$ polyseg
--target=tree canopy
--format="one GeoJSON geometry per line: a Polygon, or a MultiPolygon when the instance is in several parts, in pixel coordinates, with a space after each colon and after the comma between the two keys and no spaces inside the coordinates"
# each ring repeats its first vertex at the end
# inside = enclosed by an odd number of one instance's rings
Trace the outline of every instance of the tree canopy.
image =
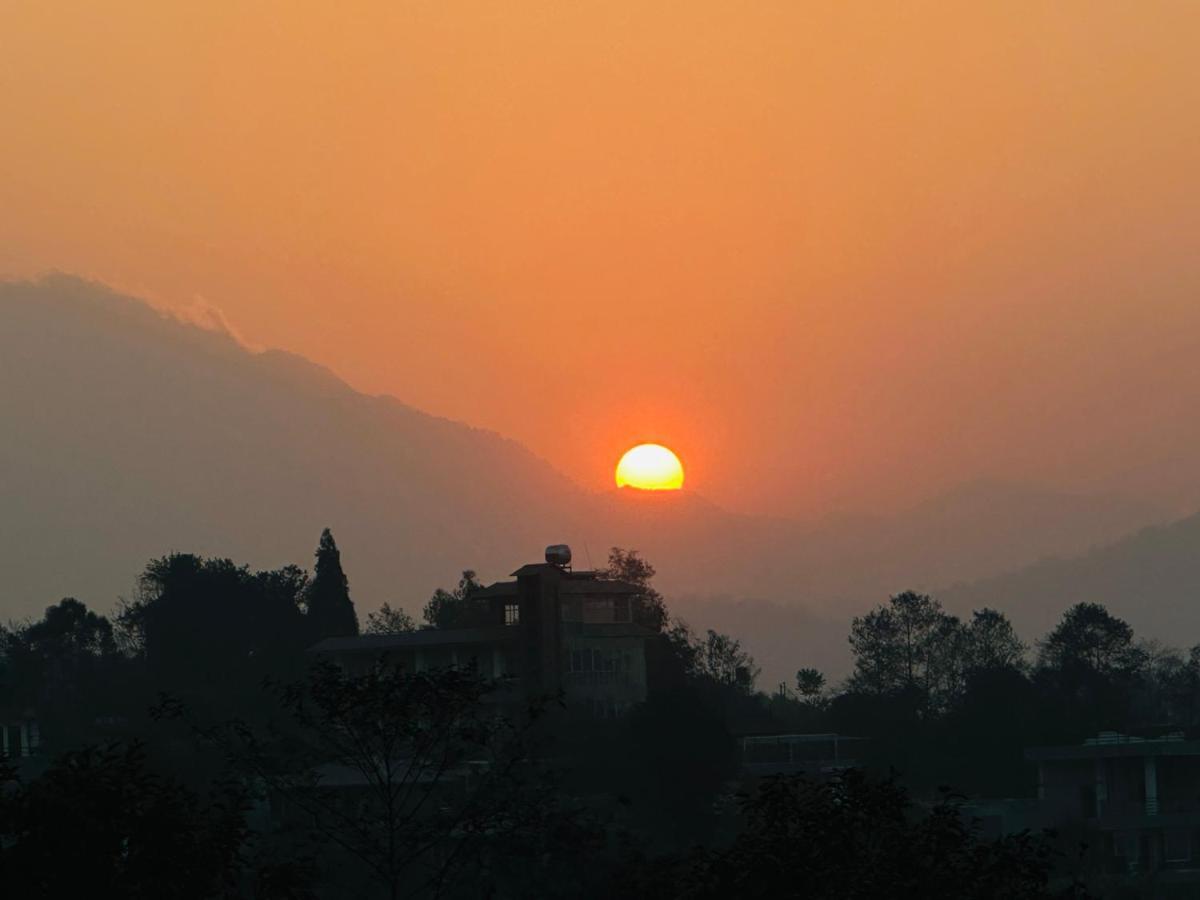
{"type": "Polygon", "coordinates": [[[657,570],[635,550],[627,550],[614,546],[610,551],[606,566],[598,572],[608,578],[633,584],[639,589],[632,599],[632,615],[634,622],[661,633],[667,626],[669,617],[663,596],[651,585],[657,570]]]}
{"type": "Polygon", "coordinates": [[[456,587],[449,591],[437,588],[423,609],[423,617],[428,624],[438,629],[448,629],[476,627],[487,623],[487,609],[485,604],[474,596],[482,586],[479,582],[474,571],[469,569],[463,571],[456,587]]]}
{"type": "MultiPolygon", "coordinates": [[[[853,769],[835,779],[811,780],[802,776],[772,777],[741,800],[744,825],[728,847],[698,851],[680,865],[656,872],[660,882],[640,885],[646,896],[659,890],[688,897],[798,897],[834,900],[849,898],[962,898],[966,900],[1032,900],[1064,895],[1049,886],[1055,854],[1048,842],[1025,834],[988,842],[979,837],[953,796],[945,796],[926,813],[917,813],[905,790],[893,779],[877,780],[853,769]]],[[[1073,886],[1070,895],[1081,896],[1073,886]]]]}
{"type": "Polygon", "coordinates": [[[239,787],[227,783],[207,799],[151,769],[141,748],[135,746],[88,748],[62,755],[39,777],[29,782],[11,781],[0,773],[0,783],[10,782],[0,793],[0,865],[6,896],[127,898],[146,900],[168,897],[201,900],[221,895],[233,887],[245,838],[244,797],[239,787]]]}
{"type": "Polygon", "coordinates": [[[312,641],[302,608],[309,577],[297,566],[286,566],[277,570],[254,572],[227,559],[208,559],[189,554],[175,554],[149,562],[140,579],[138,595],[121,609],[117,622],[126,642],[154,680],[158,690],[177,692],[196,702],[200,700],[239,709],[256,698],[264,676],[288,671],[303,663],[302,652],[312,641]]]}
{"type": "Polygon", "coordinates": [[[1042,668],[1063,670],[1082,667],[1099,676],[1110,676],[1133,673],[1146,662],[1145,654],[1135,643],[1133,630],[1129,624],[1110,614],[1106,608],[1097,603],[1077,603],[1068,609],[1057,626],[1039,645],[1038,665],[1042,668]]]}
{"type": "Polygon", "coordinates": [[[369,634],[398,634],[410,632],[416,630],[416,624],[412,617],[402,608],[394,607],[385,602],[378,611],[367,614],[367,621],[362,633],[369,634]]]}
{"type": "Polygon", "coordinates": [[[314,640],[330,637],[340,637],[356,635],[360,631],[354,605],[350,597],[347,577],[342,568],[340,552],[329,528],[324,528],[315,555],[314,577],[308,587],[305,597],[309,630],[314,640]]]}

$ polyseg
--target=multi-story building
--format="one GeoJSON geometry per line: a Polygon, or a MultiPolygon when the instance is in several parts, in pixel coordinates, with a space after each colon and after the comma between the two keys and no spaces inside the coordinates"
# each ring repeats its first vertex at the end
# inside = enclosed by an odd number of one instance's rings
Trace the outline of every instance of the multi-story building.
{"type": "Polygon", "coordinates": [[[325,639],[312,651],[329,655],[351,671],[369,665],[382,654],[414,672],[437,667],[474,665],[483,676],[504,680],[523,697],[563,695],[568,704],[602,717],[614,717],[647,698],[646,640],[652,633],[632,620],[638,586],[610,579],[590,571],[573,571],[570,567],[570,550],[561,544],[547,548],[546,562],[523,566],[513,573],[513,580],[493,583],[470,597],[481,619],[476,627],[456,629],[424,629],[410,633],[325,639]]]}
{"type": "Polygon", "coordinates": [[[1078,745],[1028,748],[1024,756],[1038,766],[1038,799],[1036,809],[1028,824],[1090,834],[1096,864],[1116,884],[1126,888],[1152,886],[1151,896],[1196,896],[1200,891],[1200,742],[1177,733],[1151,738],[1134,737],[1114,732],[1105,732],[1078,745]]]}

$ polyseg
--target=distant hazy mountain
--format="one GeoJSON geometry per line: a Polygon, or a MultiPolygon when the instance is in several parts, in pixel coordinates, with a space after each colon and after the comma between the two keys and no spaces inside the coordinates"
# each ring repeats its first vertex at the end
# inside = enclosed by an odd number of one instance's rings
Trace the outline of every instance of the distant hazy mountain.
{"type": "Polygon", "coordinates": [[[329,524],[342,546],[356,596],[370,607],[387,600],[413,601],[469,564],[495,575],[530,557],[545,537],[567,531],[587,498],[575,486],[514,441],[415,411],[392,398],[364,397],[315,364],[282,352],[249,353],[228,336],[173,322],[138,302],[71,279],[55,278],[36,285],[12,284],[0,288],[0,528],[0,566],[5,570],[3,612],[30,614],[59,595],[75,594],[104,608],[129,588],[146,559],[175,549],[225,555],[261,566],[307,561],[322,527],[329,524]]]}
{"type": "Polygon", "coordinates": [[[360,611],[390,600],[417,612],[434,587],[453,582],[465,566],[492,580],[537,557],[546,543],[572,543],[579,564],[601,563],[611,545],[639,548],[659,568],[661,586],[696,626],[716,625],[738,634],[766,665],[769,679],[805,663],[844,669],[846,622],[895,591],[981,578],[1051,555],[1075,554],[1158,519],[1157,510],[1118,498],[1068,496],[983,481],[894,517],[832,520],[816,526],[731,514],[691,494],[588,493],[517,443],[496,434],[425,414],[391,398],[358,394],[328,371],[288,352],[250,352],[227,334],[186,325],[97,285],[57,275],[38,282],[0,285],[0,618],[30,615],[62,596],[74,595],[104,610],[129,591],[146,560],[173,550],[228,556],[258,567],[307,562],[323,526],[333,527],[360,611]]]}
{"type": "Polygon", "coordinates": [[[1077,557],[1044,560],[1006,574],[951,588],[939,594],[946,604],[959,612],[987,605],[1007,610],[1026,640],[1038,639],[1051,629],[1068,606],[1081,601],[1099,602],[1132,624],[1140,636],[1157,638],[1170,645],[1185,648],[1200,643],[1200,514],[1170,524],[1146,528],[1130,536],[1077,557]]]}

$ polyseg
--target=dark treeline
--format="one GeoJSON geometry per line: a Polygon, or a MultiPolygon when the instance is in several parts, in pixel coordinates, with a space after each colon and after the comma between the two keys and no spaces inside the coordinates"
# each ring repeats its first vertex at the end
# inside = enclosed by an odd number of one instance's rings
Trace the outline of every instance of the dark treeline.
{"type": "MultiPolygon", "coordinates": [[[[0,805],[0,880],[23,896],[179,897],[570,896],[1039,897],[1080,893],[1069,854],[1039,835],[984,842],[945,785],[972,796],[1031,796],[1035,785],[1021,749],[1032,744],[1079,740],[1104,728],[1188,728],[1196,724],[1200,649],[1186,657],[1137,640],[1129,626],[1090,603],[1072,606],[1052,633],[1027,648],[1001,613],[983,609],[962,623],[926,596],[905,592],[853,621],[853,675],[834,687],[815,669],[799,668],[795,683],[760,692],[754,660],[733,636],[694,630],[674,617],[653,584],[654,569],[635,552],[613,549],[604,574],[637,585],[633,619],[653,632],[647,653],[649,698],[618,721],[589,719],[545,698],[516,715],[497,716],[486,700],[499,686],[468,668],[407,673],[383,659],[366,671],[347,673],[305,651],[323,638],[358,634],[359,623],[333,536],[324,532],[312,574],[294,565],[260,573],[226,560],[178,554],[151,561],[111,620],[68,598],[34,622],[11,623],[0,632],[0,721],[36,720],[41,748],[36,758],[6,767],[0,805]],[[861,737],[860,769],[838,779],[748,779],[739,775],[739,735],[822,732],[861,737]],[[358,786],[352,800],[323,786],[351,777],[358,786]],[[70,866],[56,864],[63,847],[81,848],[70,866]]],[[[388,604],[362,621],[368,634],[474,626],[484,616],[476,575],[468,570],[455,588],[433,593],[420,624],[388,604]]]]}
{"type": "MultiPolygon", "coordinates": [[[[848,734],[868,735],[867,758],[902,769],[909,784],[927,787],[943,782],[982,796],[1033,796],[1036,772],[1022,761],[1022,748],[1040,744],[1076,743],[1105,729],[1150,733],[1195,728],[1200,697],[1200,646],[1185,654],[1136,638],[1131,627],[1098,604],[1079,603],[1066,610],[1055,628],[1030,648],[1023,644],[1002,612],[982,608],[964,622],[946,613],[933,597],[905,592],[852,623],[850,638],[855,670],[838,692],[812,691],[812,672],[798,672],[799,706],[808,707],[812,720],[848,734]]],[[[791,700],[782,700],[782,708],[795,708],[791,700]]]]}

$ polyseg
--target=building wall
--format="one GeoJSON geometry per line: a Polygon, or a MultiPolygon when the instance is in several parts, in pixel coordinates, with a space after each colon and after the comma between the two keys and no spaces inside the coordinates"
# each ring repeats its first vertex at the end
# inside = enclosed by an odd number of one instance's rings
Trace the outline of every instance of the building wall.
{"type": "Polygon", "coordinates": [[[1067,824],[1096,818],[1102,823],[1113,823],[1150,814],[1167,815],[1184,813],[1200,815],[1200,756],[1152,756],[1154,773],[1153,798],[1158,801],[1152,812],[1147,806],[1147,758],[1138,755],[1106,758],[1044,761],[1040,764],[1041,811],[1048,824],[1067,824]]]}
{"type": "Polygon", "coordinates": [[[646,699],[647,683],[644,636],[589,635],[582,632],[565,636],[563,644],[562,679],[568,702],[586,704],[601,716],[619,715],[646,699]]]}
{"type": "Polygon", "coordinates": [[[1052,827],[1068,833],[1092,834],[1084,840],[1093,848],[1089,854],[1098,869],[1125,885],[1168,877],[1194,891],[1200,888],[1200,755],[1129,755],[1042,760],[1039,765],[1039,799],[1037,817],[1025,824],[1035,827],[1052,827]]]}
{"type": "MultiPolygon", "coordinates": [[[[515,585],[492,586],[489,607],[496,638],[455,644],[455,632],[421,632],[419,636],[400,636],[384,650],[357,643],[334,654],[340,664],[355,675],[364,672],[384,653],[409,672],[474,663],[485,678],[520,678],[520,690],[529,698],[564,695],[568,702],[601,717],[614,717],[647,699],[646,630],[631,623],[630,590],[628,584],[607,588],[603,580],[574,577],[567,592],[561,587],[570,575],[554,566],[527,566],[518,572],[515,585]]],[[[460,631],[460,641],[468,636],[460,631]]]]}
{"type": "MultiPolygon", "coordinates": [[[[386,651],[388,659],[408,672],[419,672],[437,668],[475,666],[484,678],[520,677],[522,661],[520,645],[515,641],[489,643],[449,644],[431,646],[394,648],[386,651]]],[[[365,674],[380,657],[381,652],[352,651],[337,654],[338,663],[348,672],[355,675],[365,674]]]]}

